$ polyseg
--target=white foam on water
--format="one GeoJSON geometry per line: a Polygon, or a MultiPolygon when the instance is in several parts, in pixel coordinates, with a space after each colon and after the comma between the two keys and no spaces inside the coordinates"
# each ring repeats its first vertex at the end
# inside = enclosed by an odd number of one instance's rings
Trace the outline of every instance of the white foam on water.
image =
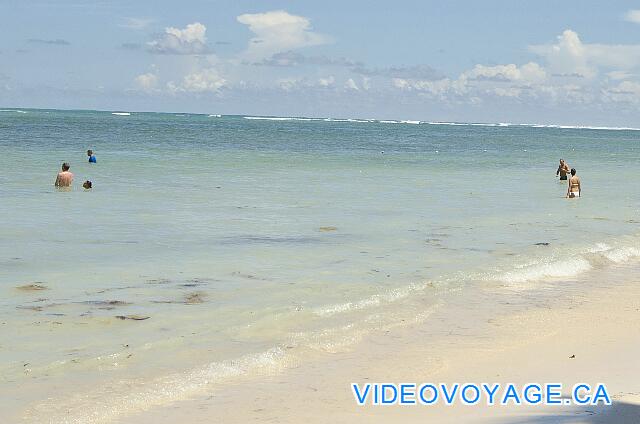
{"type": "Polygon", "coordinates": [[[534,265],[529,265],[510,271],[504,273],[498,279],[507,283],[520,283],[538,281],[545,279],[553,279],[574,277],[581,273],[592,269],[592,266],[587,259],[580,257],[559,260],[539,263],[534,265]]]}
{"type": "Polygon", "coordinates": [[[128,112],[113,112],[110,114],[120,116],[129,116],[132,114],[128,112]]]}
{"type": "Polygon", "coordinates": [[[133,380],[116,382],[89,393],[80,393],[61,399],[51,398],[29,410],[25,417],[35,422],[87,424],[111,422],[117,418],[189,398],[203,392],[208,387],[213,384],[254,372],[274,373],[281,371],[286,364],[285,358],[287,354],[283,348],[277,347],[265,351],[246,355],[236,359],[212,363],[183,373],[176,373],[149,381],[133,380]]]}
{"type": "Polygon", "coordinates": [[[219,114],[211,114],[207,116],[210,117],[220,118],[223,116],[219,114]]]}
{"type": "Polygon", "coordinates": [[[272,117],[250,116],[243,116],[244,119],[251,120],[256,120],[279,121],[317,121],[321,120],[320,118],[316,118],[294,117],[272,117]]]}
{"type": "Polygon", "coordinates": [[[600,126],[578,125],[571,125],[549,124],[535,124],[521,123],[523,124],[518,124],[519,126],[535,128],[544,128],[567,129],[582,129],[595,130],[618,131],[640,131],[640,128],[630,127],[620,127],[600,126]]]}
{"type": "Polygon", "coordinates": [[[468,126],[471,124],[466,123],[446,122],[425,122],[425,124],[432,125],[438,125],[457,126],[468,126]]]}
{"type": "Polygon", "coordinates": [[[323,317],[331,316],[336,314],[364,309],[380,305],[384,303],[390,303],[405,298],[414,292],[424,289],[428,283],[422,284],[413,284],[406,286],[393,289],[381,294],[375,294],[367,298],[358,301],[348,302],[320,307],[313,310],[313,313],[318,316],[323,317]]]}
{"type": "Polygon", "coordinates": [[[632,259],[639,258],[640,256],[640,249],[636,247],[621,247],[623,248],[612,249],[604,252],[603,254],[606,258],[615,263],[621,263],[626,262],[632,259]]]}

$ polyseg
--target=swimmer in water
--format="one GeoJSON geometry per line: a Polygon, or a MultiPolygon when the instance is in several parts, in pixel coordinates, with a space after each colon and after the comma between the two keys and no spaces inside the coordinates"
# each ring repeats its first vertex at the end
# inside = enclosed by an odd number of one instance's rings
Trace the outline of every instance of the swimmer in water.
{"type": "Polygon", "coordinates": [[[69,171],[70,165],[66,162],[62,164],[62,170],[57,175],[55,182],[55,187],[71,187],[73,182],[74,174],[69,171]]]}
{"type": "Polygon", "coordinates": [[[564,160],[565,159],[560,159],[559,167],[558,168],[556,172],[556,176],[560,175],[559,176],[559,180],[567,180],[567,173],[568,175],[570,169],[568,165],[564,160]]]}
{"type": "Polygon", "coordinates": [[[94,155],[92,150],[87,150],[87,156],[89,157],[88,162],[91,163],[96,163],[97,161],[95,155],[94,155]]]}
{"type": "Polygon", "coordinates": [[[581,185],[580,178],[576,174],[576,169],[572,168],[570,172],[572,177],[568,181],[568,189],[566,197],[569,198],[575,198],[581,196],[581,185]]]}
{"type": "Polygon", "coordinates": [[[83,183],[83,188],[86,190],[88,190],[92,188],[92,182],[89,180],[88,180],[83,183]]]}

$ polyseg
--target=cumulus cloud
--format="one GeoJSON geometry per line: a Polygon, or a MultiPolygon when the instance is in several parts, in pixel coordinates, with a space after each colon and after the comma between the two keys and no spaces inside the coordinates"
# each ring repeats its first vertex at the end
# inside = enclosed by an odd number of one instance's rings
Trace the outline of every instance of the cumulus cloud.
{"type": "Polygon", "coordinates": [[[514,64],[492,66],[476,65],[472,70],[468,71],[463,74],[467,79],[482,81],[505,82],[521,82],[530,83],[543,81],[546,77],[546,72],[540,65],[534,62],[530,62],[519,67],[514,64]]]}
{"type": "Polygon", "coordinates": [[[611,71],[607,73],[607,77],[612,80],[624,80],[632,78],[634,75],[628,72],[624,71],[611,71]]]}
{"type": "Polygon", "coordinates": [[[604,95],[605,100],[615,102],[632,103],[636,104],[640,103],[640,83],[632,81],[624,81],[616,85],[605,90],[604,95]]]}
{"type": "Polygon", "coordinates": [[[358,91],[360,90],[358,86],[355,81],[351,78],[349,78],[345,83],[345,88],[349,90],[358,91]]]}
{"type": "Polygon", "coordinates": [[[180,29],[173,27],[169,27],[165,28],[165,33],[154,40],[147,43],[147,48],[151,53],[165,54],[188,55],[209,53],[206,36],[206,26],[198,22],[187,25],[184,29],[180,29]]]}
{"type": "Polygon", "coordinates": [[[543,83],[547,78],[546,72],[538,63],[531,62],[520,66],[513,64],[489,66],[479,64],[470,70],[464,72],[455,79],[445,78],[434,80],[427,79],[393,78],[391,83],[395,88],[405,91],[414,91],[426,96],[443,100],[453,100],[467,98],[475,102],[482,96],[491,95],[501,97],[518,97],[533,87],[543,83]]]}
{"type": "Polygon", "coordinates": [[[281,78],[276,81],[276,87],[286,92],[298,91],[302,92],[312,90],[331,90],[336,93],[355,92],[365,91],[371,88],[370,82],[368,78],[362,78],[361,83],[352,78],[342,79],[338,79],[333,75],[329,75],[315,79],[306,77],[290,78],[281,78]]]}
{"type": "Polygon", "coordinates": [[[629,22],[640,24],[640,10],[630,10],[624,15],[624,19],[629,22]]]}
{"type": "Polygon", "coordinates": [[[135,82],[138,87],[144,91],[153,91],[156,89],[158,82],[158,76],[155,74],[150,72],[143,74],[139,75],[135,78],[135,82]]]}
{"type": "Polygon", "coordinates": [[[169,82],[167,85],[168,90],[173,93],[185,92],[198,93],[218,93],[220,89],[226,86],[228,82],[214,68],[208,68],[195,71],[186,75],[180,83],[169,82]]]}
{"type": "Polygon", "coordinates": [[[71,43],[66,40],[62,39],[46,39],[32,38],[27,40],[28,43],[37,44],[49,45],[66,46],[70,45],[71,43]]]}
{"type": "Polygon", "coordinates": [[[393,78],[392,83],[395,88],[405,91],[412,91],[421,92],[430,96],[442,99],[446,99],[450,96],[464,96],[468,91],[467,80],[463,75],[461,78],[455,79],[446,78],[434,81],[430,80],[421,80],[398,78],[393,78]]]}
{"type": "Polygon", "coordinates": [[[574,75],[592,78],[596,76],[600,68],[626,70],[640,66],[640,45],[587,44],[582,42],[578,34],[568,29],[557,37],[557,43],[549,45],[538,45],[530,46],[531,51],[543,57],[546,61],[551,73],[559,75],[574,75]]]}
{"type": "Polygon", "coordinates": [[[325,44],[330,41],[329,37],[312,31],[311,24],[308,18],[290,14],[283,10],[252,14],[244,14],[237,17],[237,21],[247,26],[255,35],[250,41],[247,49],[244,54],[248,59],[256,61],[267,58],[277,53],[300,48],[325,44]]]}
{"type": "Polygon", "coordinates": [[[318,85],[322,87],[332,87],[335,83],[335,77],[333,76],[328,76],[330,77],[323,78],[319,78],[318,81],[318,85]]]}

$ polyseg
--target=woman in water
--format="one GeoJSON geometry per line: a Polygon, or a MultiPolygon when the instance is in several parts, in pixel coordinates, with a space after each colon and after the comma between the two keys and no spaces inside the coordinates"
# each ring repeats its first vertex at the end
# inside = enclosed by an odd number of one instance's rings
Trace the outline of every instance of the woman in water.
{"type": "Polygon", "coordinates": [[[568,189],[566,197],[569,198],[573,198],[580,197],[581,193],[581,187],[580,178],[576,174],[576,169],[572,168],[570,172],[571,176],[568,182],[568,189]]]}

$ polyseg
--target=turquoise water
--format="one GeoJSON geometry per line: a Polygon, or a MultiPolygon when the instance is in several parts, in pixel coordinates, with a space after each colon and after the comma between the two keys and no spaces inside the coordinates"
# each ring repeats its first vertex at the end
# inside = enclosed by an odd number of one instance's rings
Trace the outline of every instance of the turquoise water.
{"type": "Polygon", "coordinates": [[[143,113],[116,115],[106,111],[6,110],[0,111],[0,216],[0,393],[8,409],[31,419],[63,417],[71,404],[82,409],[77,422],[96,422],[178,399],[226,378],[289,366],[317,353],[346,351],[370,332],[416,321],[428,322],[429,310],[445,307],[444,294],[487,283],[518,291],[534,290],[539,284],[557,284],[590,271],[639,257],[640,192],[636,182],[640,160],[640,131],[512,125],[457,125],[349,120],[253,119],[249,117],[143,113]],[[555,178],[555,169],[563,156],[583,180],[583,198],[565,200],[566,185],[555,178]],[[70,162],[76,180],[72,191],[57,191],[52,184],[62,161],[70,162]],[[99,163],[87,164],[86,149],[93,148],[99,163]],[[46,289],[33,291],[18,288],[35,282],[46,289]],[[84,192],[80,183],[92,179],[94,189],[84,192]],[[133,315],[150,318],[140,321],[116,318],[133,315]]]}

